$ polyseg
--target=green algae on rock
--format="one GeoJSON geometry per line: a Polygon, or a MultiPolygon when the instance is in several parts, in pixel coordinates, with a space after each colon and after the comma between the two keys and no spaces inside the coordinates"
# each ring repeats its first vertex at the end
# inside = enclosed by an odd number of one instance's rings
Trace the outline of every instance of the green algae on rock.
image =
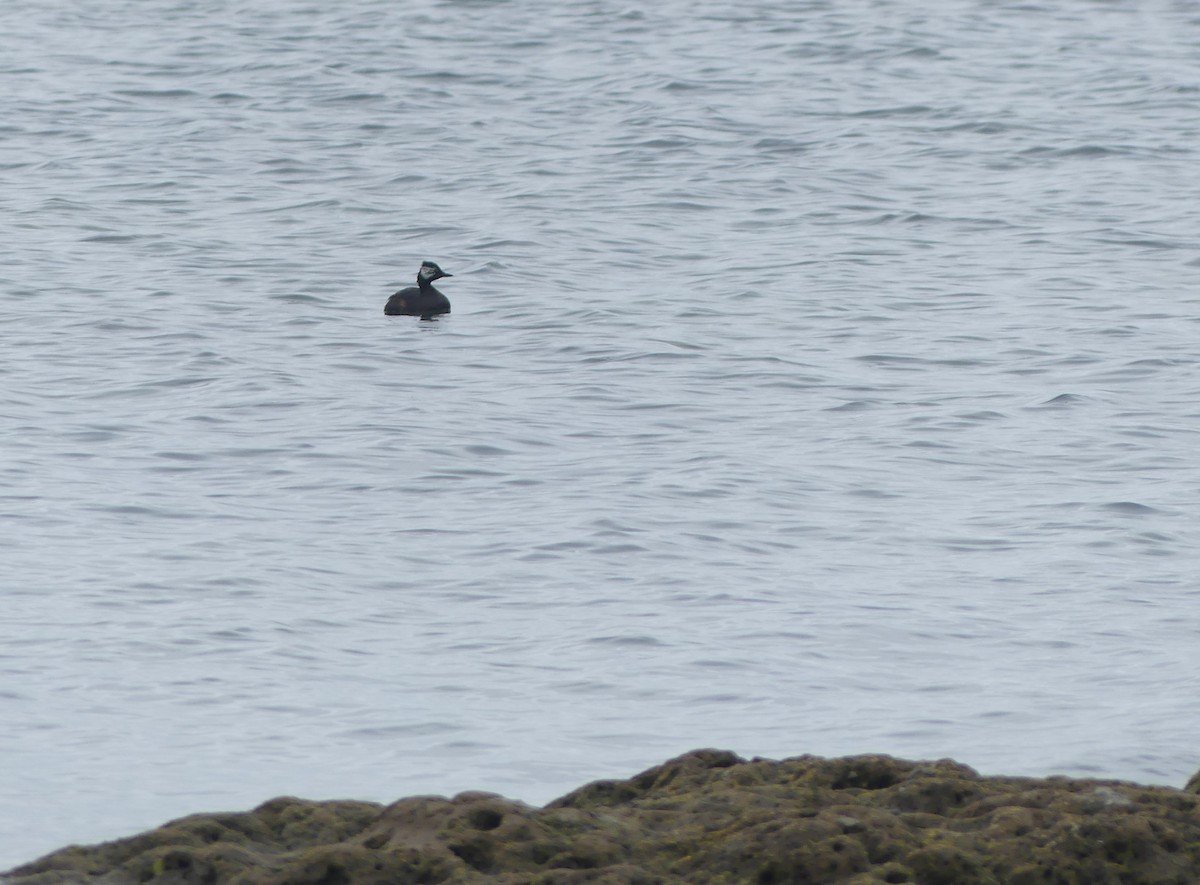
{"type": "Polygon", "coordinates": [[[777,885],[876,885],[881,882],[932,885],[1193,885],[1200,880],[1200,784],[1194,777],[1185,790],[1110,781],[1052,778],[983,777],[956,761],[912,762],[874,755],[832,759],[805,756],[779,761],[742,759],[730,752],[698,749],[630,778],[593,782],[539,809],[487,793],[401,799],[387,807],[360,801],[310,802],[289,798],[274,799],[247,813],[193,815],[137,836],[95,846],[66,848],[4,874],[11,885],[399,885],[490,883],[502,885],[672,885],[686,883],[777,885]]]}

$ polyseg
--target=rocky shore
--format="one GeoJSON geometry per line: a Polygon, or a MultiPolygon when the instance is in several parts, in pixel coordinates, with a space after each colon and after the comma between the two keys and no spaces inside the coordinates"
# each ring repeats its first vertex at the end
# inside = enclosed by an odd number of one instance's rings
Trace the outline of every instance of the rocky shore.
{"type": "Polygon", "coordinates": [[[272,799],[250,812],[193,815],[133,837],[89,847],[71,846],[1,875],[9,885],[370,885],[497,883],[501,885],[673,885],[679,883],[782,885],[909,883],[944,885],[1196,885],[1200,878],[1200,773],[1182,790],[1112,781],[1048,778],[984,777],[954,761],[912,762],[881,756],[746,761],[727,751],[698,749],[628,779],[592,782],[540,809],[485,793],[403,799],[386,806],[366,802],[272,799]]]}

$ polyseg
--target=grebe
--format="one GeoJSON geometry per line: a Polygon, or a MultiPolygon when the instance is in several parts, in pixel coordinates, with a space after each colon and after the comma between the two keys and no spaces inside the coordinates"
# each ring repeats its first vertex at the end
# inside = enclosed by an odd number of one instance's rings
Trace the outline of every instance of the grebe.
{"type": "Polygon", "coordinates": [[[436,315],[451,313],[451,305],[445,295],[432,286],[432,282],[443,277],[452,277],[453,275],[444,271],[433,261],[423,261],[417,276],[417,286],[406,288],[392,295],[385,305],[384,314],[391,316],[402,315],[419,316],[424,320],[436,315]]]}

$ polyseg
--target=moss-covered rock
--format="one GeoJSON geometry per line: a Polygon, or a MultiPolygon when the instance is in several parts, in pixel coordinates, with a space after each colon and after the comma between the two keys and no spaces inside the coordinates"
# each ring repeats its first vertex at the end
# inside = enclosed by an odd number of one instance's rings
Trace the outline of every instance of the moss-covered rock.
{"type": "Polygon", "coordinates": [[[1200,881],[1200,782],[1196,777],[1185,790],[1092,780],[985,777],[954,761],[911,762],[875,755],[829,760],[805,756],[780,761],[744,760],[726,751],[698,750],[625,779],[590,783],[539,810],[489,793],[402,799],[388,806],[362,802],[308,802],[290,797],[272,800],[247,813],[190,816],[134,837],[96,846],[67,848],[5,874],[10,885],[385,885],[470,885],[670,885],[674,883],[778,885],[1192,885],[1200,881]]]}

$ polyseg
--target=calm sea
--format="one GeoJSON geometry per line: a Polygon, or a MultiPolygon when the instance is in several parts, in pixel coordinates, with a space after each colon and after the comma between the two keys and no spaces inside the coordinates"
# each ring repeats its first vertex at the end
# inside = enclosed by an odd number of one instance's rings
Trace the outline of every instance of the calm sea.
{"type": "Polygon", "coordinates": [[[190,812],[248,808],[276,794],[382,800],[479,788],[540,804],[592,778],[623,776],[699,745],[769,756],[882,752],[913,758],[953,757],[988,773],[1092,775],[1180,785],[1200,766],[1196,691],[1200,669],[1200,12],[1191,0],[673,1],[607,0],[4,0],[0,24],[0,869],[69,843],[115,838],[190,812]],[[423,258],[441,263],[454,313],[435,322],[382,316],[387,294],[412,281],[423,258]]]}

